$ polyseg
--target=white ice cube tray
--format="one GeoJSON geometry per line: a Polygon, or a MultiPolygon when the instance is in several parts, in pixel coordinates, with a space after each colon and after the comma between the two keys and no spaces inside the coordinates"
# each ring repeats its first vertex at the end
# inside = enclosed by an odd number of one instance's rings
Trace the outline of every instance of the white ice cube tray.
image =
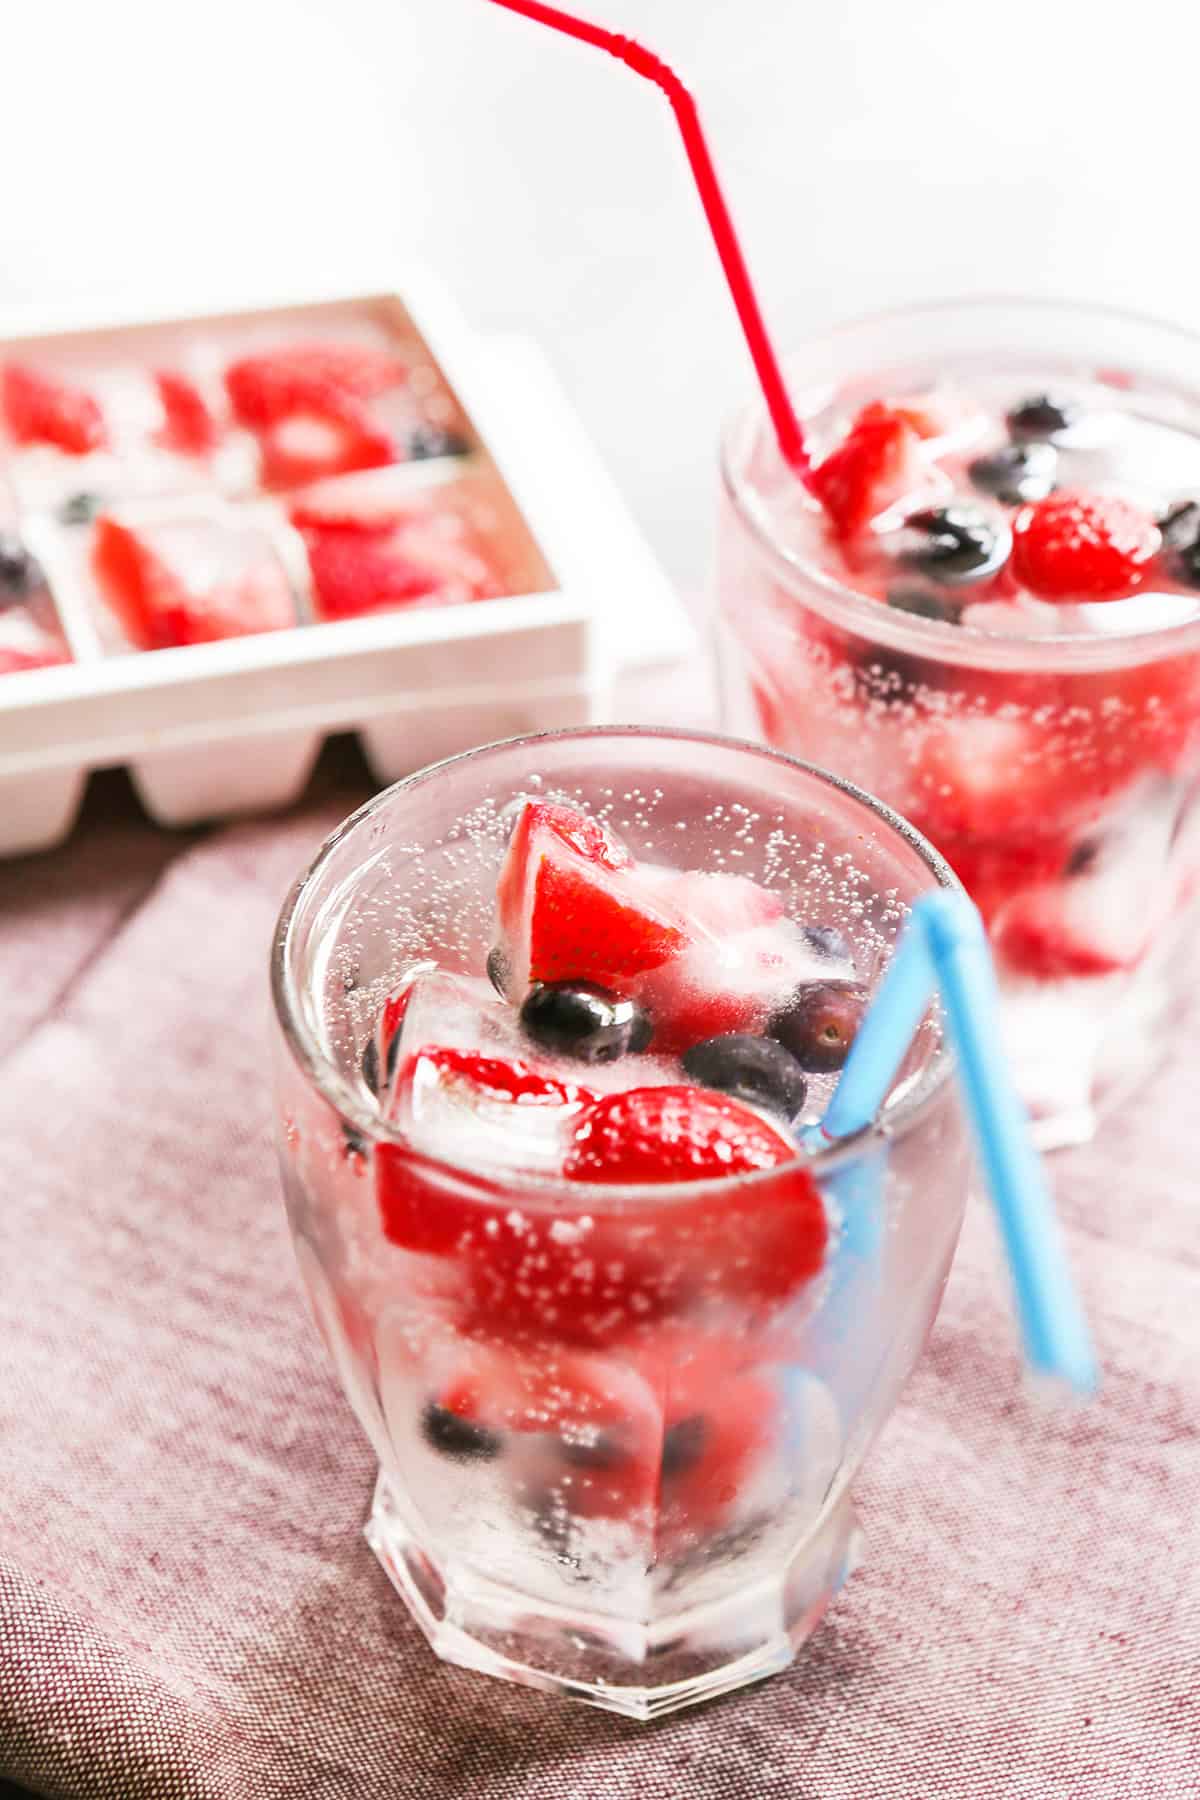
{"type": "MultiPolygon", "coordinates": [[[[74,659],[69,665],[0,676],[0,857],[50,847],[70,832],[91,770],[125,765],[150,816],[167,827],[278,807],[298,798],[326,734],[355,729],[380,783],[476,743],[529,730],[593,722],[606,714],[613,676],[621,666],[677,660],[693,646],[687,619],[571,414],[537,349],[524,338],[478,338],[428,275],[412,275],[398,287],[364,285],[334,294],[104,320],[39,322],[36,331],[0,321],[0,358],[91,368],[111,357],[142,364],[185,336],[229,327],[331,329],[357,309],[394,318],[418,339],[459,407],[474,448],[470,457],[403,464],[396,478],[418,488],[442,481],[483,483],[504,531],[511,595],[467,604],[409,608],[176,648],[134,652],[113,639],[88,591],[85,556],[46,498],[5,474],[15,502],[9,514],[46,569],[74,659]]],[[[117,491],[105,498],[136,517],[178,505],[180,496],[117,491]]],[[[209,492],[182,502],[202,508],[232,504],[250,518],[255,502],[209,492]]]]}

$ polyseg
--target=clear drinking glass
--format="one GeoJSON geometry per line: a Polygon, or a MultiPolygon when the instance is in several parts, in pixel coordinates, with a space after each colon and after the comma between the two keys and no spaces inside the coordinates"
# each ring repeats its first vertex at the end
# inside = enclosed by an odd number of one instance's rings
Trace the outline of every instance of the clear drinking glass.
{"type": "MultiPolygon", "coordinates": [[[[831,1239],[821,1276],[799,1287],[788,1275],[796,1164],[704,1183],[615,1188],[512,1174],[421,1154],[381,1112],[361,1069],[386,999],[417,965],[480,976],[493,941],[494,882],[518,798],[562,798],[607,821],[639,855],[687,869],[736,870],[776,889],[793,917],[841,930],[873,989],[912,901],[954,876],[905,821],[844,782],[776,753],[722,738],[617,728],[512,740],[439,764],[389,789],[353,816],[325,845],[283,909],[274,956],[280,1151],[289,1217],[311,1309],[381,1466],[366,1535],[439,1656],[644,1719],[779,1670],[813,1630],[853,1563],[857,1538],[849,1484],[911,1370],[933,1320],[957,1240],[967,1185],[965,1130],[936,1016],[927,1017],[878,1127],[814,1160],[831,1239]],[[460,1430],[454,1394],[493,1408],[489,1429],[460,1430]],[[405,1248],[383,1234],[379,1201],[408,1208],[405,1248]]],[[[834,1077],[814,1089],[817,1111],[834,1077]]]]}
{"type": "MultiPolygon", "coordinates": [[[[1036,631],[1014,609],[1000,634],[888,606],[833,571],[796,480],[782,475],[760,407],[732,421],[723,441],[718,610],[727,727],[828,766],[887,800],[944,852],[988,920],[1005,1000],[1007,1048],[1043,1148],[1087,1139],[1098,1110],[1143,1075],[1165,1039],[1164,1018],[1186,979],[1181,958],[1200,874],[1200,593],[1141,594],[1136,602],[1073,609],[1087,616],[1087,633],[1056,628],[1053,608],[1030,608],[1036,631]]],[[[815,424],[879,396],[902,402],[945,382],[975,394],[1052,393],[1064,382],[1090,397],[1091,424],[1067,433],[1059,457],[1064,483],[1169,503],[1200,488],[1200,339],[1157,322],[1085,306],[1002,300],[925,306],[857,322],[806,344],[788,363],[798,409],[815,424]]]]}

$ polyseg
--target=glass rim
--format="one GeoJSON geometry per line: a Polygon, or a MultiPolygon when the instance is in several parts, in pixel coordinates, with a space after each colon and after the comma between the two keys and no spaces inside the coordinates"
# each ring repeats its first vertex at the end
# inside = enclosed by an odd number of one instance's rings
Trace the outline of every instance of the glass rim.
{"type": "MultiPolygon", "coordinates": [[[[988,668],[1116,669],[1157,660],[1200,645],[1200,617],[1150,629],[1090,637],[1067,633],[991,633],[882,608],[878,600],[857,591],[801,554],[788,548],[749,502],[757,490],[735,468],[734,438],[747,421],[759,426],[768,421],[764,402],[756,395],[726,419],[718,438],[721,486],[755,551],[765,558],[779,580],[791,590],[801,582],[816,593],[815,607],[837,625],[862,626],[860,635],[918,655],[960,665],[988,668]]],[[[891,323],[1006,307],[1030,314],[1065,313],[1140,328],[1173,338],[1200,352],[1200,333],[1138,309],[1110,306],[1102,302],[999,293],[911,302],[858,315],[804,336],[784,358],[785,374],[790,356],[891,323]]]]}
{"type": "MultiPolygon", "coordinates": [[[[325,840],[289,889],[277,919],[271,957],[271,990],[275,1014],[289,1053],[302,1074],[339,1116],[369,1143],[400,1146],[450,1178],[481,1183],[518,1177],[492,1168],[447,1162],[418,1149],[402,1131],[371,1108],[313,1037],[299,1004],[291,964],[295,928],[300,923],[307,897],[318,889],[325,868],[341,847],[378,811],[400,794],[427,785],[460,764],[521,747],[583,741],[663,739],[726,750],[793,769],[863,807],[887,833],[897,836],[916,854],[939,887],[964,893],[961,882],[941,854],[910,822],[872,794],[836,774],[781,751],[724,734],[660,726],[614,725],[571,727],[501,739],[443,758],[387,786],[349,815],[325,840]]],[[[943,1033],[933,1058],[909,1091],[862,1130],[815,1152],[800,1148],[799,1161],[818,1179],[878,1148],[908,1136],[927,1115],[953,1073],[956,1059],[943,1033]]],[[[602,1184],[520,1173],[521,1190],[550,1197],[569,1194],[574,1209],[595,1212],[635,1200],[659,1206],[735,1190],[741,1192],[777,1178],[792,1165],[785,1163],[767,1169],[695,1182],[602,1184]]]]}

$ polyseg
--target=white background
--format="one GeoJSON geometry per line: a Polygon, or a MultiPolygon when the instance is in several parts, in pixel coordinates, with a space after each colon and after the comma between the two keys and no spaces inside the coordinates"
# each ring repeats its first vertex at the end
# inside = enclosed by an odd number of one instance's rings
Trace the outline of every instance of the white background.
{"type": "MultiPolygon", "coordinates": [[[[701,585],[708,553],[715,430],[750,377],[663,99],[620,66],[479,0],[102,0],[6,0],[0,302],[144,294],[148,288],[275,278],[285,290],[314,270],[329,284],[344,266],[415,255],[435,265],[476,321],[535,330],[668,569],[689,590],[701,585]]],[[[677,65],[696,89],[772,322],[784,340],[834,318],[909,297],[991,291],[1078,295],[1152,310],[1188,323],[1200,315],[1200,235],[1195,202],[1199,161],[1200,9],[1153,0],[1111,10],[1076,0],[593,0],[591,17],[643,40],[677,65]]]]}

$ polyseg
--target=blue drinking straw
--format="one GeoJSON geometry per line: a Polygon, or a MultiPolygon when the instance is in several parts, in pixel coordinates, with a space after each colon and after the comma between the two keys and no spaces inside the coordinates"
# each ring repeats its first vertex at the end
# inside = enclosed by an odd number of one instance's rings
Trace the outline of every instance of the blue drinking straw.
{"type": "MultiPolygon", "coordinates": [[[[940,990],[949,1038],[956,1052],[963,1096],[1012,1276],[1019,1325],[1027,1362],[1036,1372],[1084,1396],[1096,1391],[1097,1371],[1090,1337],[1069,1270],[1042,1163],[1032,1145],[1027,1120],[1000,1048],[999,995],[992,961],[978,910],[961,894],[940,890],[918,899],[873,1003],[861,1025],[825,1117],[810,1139],[840,1140],[868,1126],[878,1115],[934,993],[940,990]]],[[[876,1208],[864,1209],[865,1192],[847,1216],[852,1251],[869,1257],[883,1227],[876,1208]]]]}

